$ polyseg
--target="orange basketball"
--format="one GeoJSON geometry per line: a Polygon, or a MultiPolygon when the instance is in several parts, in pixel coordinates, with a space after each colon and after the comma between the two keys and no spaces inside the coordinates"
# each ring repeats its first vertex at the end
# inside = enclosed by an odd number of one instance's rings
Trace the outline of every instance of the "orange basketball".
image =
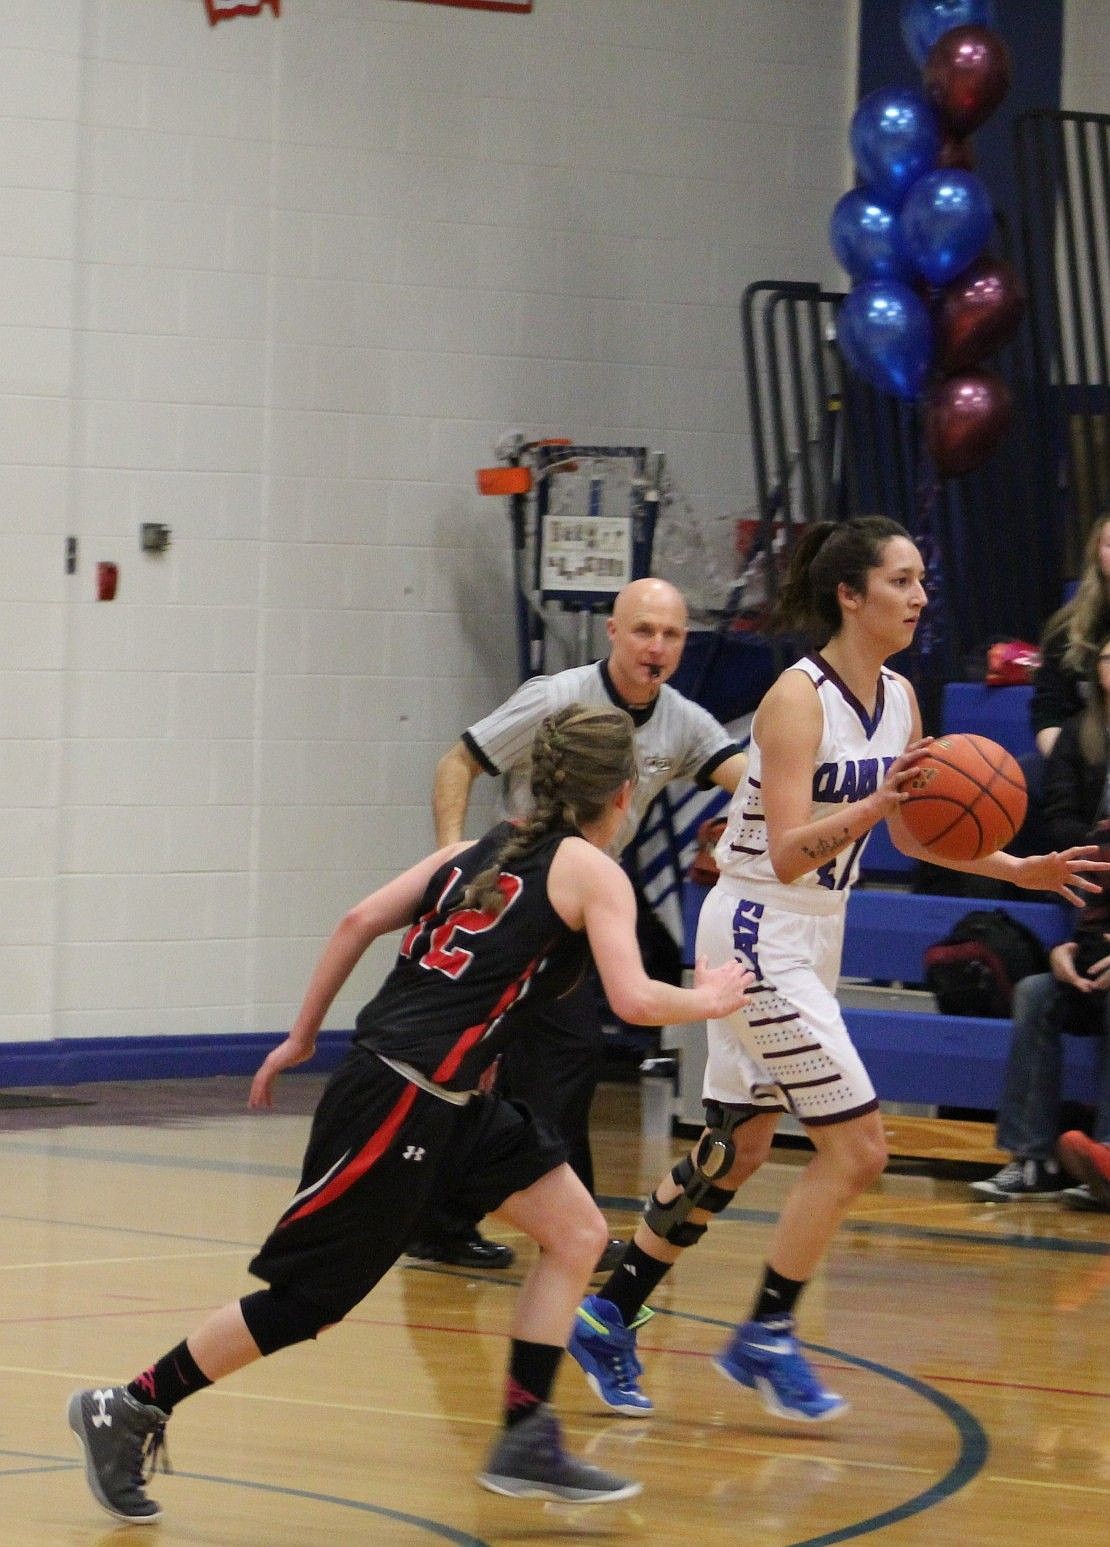
{"type": "Polygon", "coordinates": [[[1022,825],[1027,807],[1027,790],[1022,770],[1011,754],[998,743],[976,734],[955,734],[938,737],[901,787],[907,796],[898,809],[906,825],[915,838],[940,859],[973,860],[988,856],[1011,841],[1022,825]]]}

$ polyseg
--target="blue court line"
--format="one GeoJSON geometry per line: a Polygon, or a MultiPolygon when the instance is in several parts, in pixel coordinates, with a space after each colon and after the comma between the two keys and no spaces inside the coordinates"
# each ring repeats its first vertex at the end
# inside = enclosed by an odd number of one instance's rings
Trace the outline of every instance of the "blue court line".
{"type": "MultiPolygon", "coordinates": [[[[894,1239],[969,1244],[983,1247],[1052,1252],[1096,1256],[1110,1256],[1110,1241],[1084,1240],[1048,1236],[1034,1237],[1018,1233],[989,1234],[940,1227],[916,1226],[868,1220],[863,1222],[848,1216],[841,1221],[840,1231],[894,1239]]],[[[736,1222],[759,1224],[775,1224],[779,1216],[777,1211],[756,1210],[728,1207],[716,1217],[736,1222]]],[[[599,1207],[638,1214],[642,1212],[643,1200],[616,1196],[598,1196],[599,1207]]]]}
{"type": "Polygon", "coordinates": [[[144,1238],[187,1243],[193,1245],[225,1246],[252,1251],[257,1250],[259,1243],[257,1239],[248,1241],[187,1233],[156,1230],[147,1228],[138,1229],[122,1223],[110,1224],[96,1223],[81,1219],[61,1219],[54,1217],[48,1219],[39,1215],[28,1215],[0,1212],[0,1221],[40,1225],[48,1224],[53,1228],[68,1228],[91,1232],[100,1232],[118,1235],[138,1235],[144,1238]]]}
{"type": "Polygon", "coordinates": [[[844,1528],[796,1543],[792,1547],[825,1547],[876,1531],[888,1525],[925,1511],[953,1495],[972,1481],[985,1465],[989,1454],[989,1440],[983,1427],[968,1410],[939,1390],[900,1371],[821,1345],[806,1342],[804,1346],[819,1354],[840,1359],[901,1385],[933,1404],[952,1422],[959,1439],[959,1452],[953,1466],[935,1483],[901,1504],[844,1528]]]}
{"type": "Polygon", "coordinates": [[[188,1170],[219,1174],[246,1175],[298,1180],[300,1176],[299,1166],[197,1157],[193,1158],[147,1151],[103,1150],[94,1147],[42,1141],[24,1142],[11,1139],[0,1141],[0,1150],[12,1153],[81,1160],[104,1164],[129,1164],[159,1169],[188,1170]]]}
{"type": "MultiPolygon", "coordinates": [[[[15,1467],[7,1467],[0,1464],[0,1480],[10,1477],[40,1475],[74,1470],[78,1464],[59,1460],[58,1461],[15,1467]]],[[[5,1453],[0,1452],[0,1457],[5,1453]]]]}
{"type": "Polygon", "coordinates": [[[42,1474],[59,1471],[72,1471],[81,1464],[76,1461],[39,1453],[0,1449],[0,1479],[11,1476],[42,1474]],[[8,1459],[29,1462],[35,1464],[18,1466],[8,1466],[3,1464],[4,1460],[8,1459]]]}
{"type": "MultiPolygon", "coordinates": [[[[807,1349],[865,1370],[900,1385],[933,1405],[954,1425],[959,1441],[959,1453],[953,1465],[939,1480],[899,1505],[832,1532],[797,1542],[790,1547],[827,1547],[865,1535],[924,1511],[959,1491],[981,1471],[989,1453],[989,1441],[981,1425],[966,1408],[935,1388],[893,1368],[822,1345],[804,1343],[807,1349]]],[[[251,1163],[182,1160],[140,1152],[111,1152],[49,1144],[33,1145],[9,1141],[0,1143],[0,1149],[98,1161],[248,1174],[299,1176],[293,1168],[259,1167],[251,1163]]],[[[988,1237],[969,1232],[848,1221],[843,1225],[858,1232],[929,1241],[940,1240],[1023,1249],[1067,1251],[1098,1255],[1110,1254],[1110,1243],[1068,1241],[1054,1238],[988,1237]]],[[[465,1547],[489,1547],[482,1540],[427,1520],[367,1503],[293,1488],[199,1474],[180,1473],[192,1479],[316,1501],[370,1513],[427,1531],[465,1547]]],[[[726,1209],[722,1217],[743,1222],[772,1223],[778,1216],[770,1211],[726,1209]]],[[[659,1309],[656,1313],[730,1330],[731,1323],[694,1313],[659,1309]]],[[[641,1199],[603,1197],[597,1201],[604,1207],[638,1213],[641,1199]]],[[[60,1463],[48,1462],[40,1468],[20,1468],[19,1471],[60,1470],[60,1463]]],[[[517,1288],[517,1283],[501,1280],[501,1288],[517,1288]]],[[[20,1454],[0,1450],[0,1456],[20,1454]]]]}
{"type": "MultiPolygon", "coordinates": [[[[462,1547],[492,1547],[489,1543],[468,1533],[436,1521],[363,1501],[320,1493],[310,1490],[240,1479],[188,1472],[175,1468],[174,1475],[192,1480],[332,1505],[373,1515],[426,1532],[462,1547]]],[[[43,1457],[41,1466],[6,1470],[0,1464],[0,1480],[7,1476],[64,1471],[85,1470],[80,1462],[43,1457]]],[[[0,1450],[0,1457],[21,1457],[24,1453],[0,1450]]],[[[119,1521],[116,1529],[126,1529],[126,1522],[119,1521]]]]}
{"type": "MultiPolygon", "coordinates": [[[[828,1547],[860,1537],[928,1510],[961,1490],[983,1469],[989,1454],[989,1442],[983,1427],[965,1407],[934,1387],[896,1369],[827,1346],[805,1342],[802,1346],[816,1353],[859,1368],[900,1385],[934,1406],[954,1426],[959,1442],[958,1456],[947,1472],[934,1483],[899,1504],[838,1529],[792,1543],[788,1547],[828,1547]]],[[[174,1474],[194,1480],[314,1501],[369,1513],[425,1530],[463,1547],[490,1547],[480,1539],[434,1521],[364,1502],[280,1485],[180,1471],[174,1474]]],[[[730,1331],[732,1324],[714,1317],[659,1308],[655,1314],[730,1331]]],[[[18,1468],[18,1474],[76,1469],[80,1463],[65,1463],[44,1456],[45,1465],[18,1468]]],[[[27,1453],[0,1451],[0,1457],[23,1458],[27,1453]]],[[[499,1281],[500,1287],[516,1289],[517,1284],[499,1281]]],[[[16,1474],[0,1468],[0,1477],[16,1474]]]]}
{"type": "MultiPolygon", "coordinates": [[[[92,1147],[39,1141],[24,1142],[0,1139],[0,1152],[144,1167],[228,1175],[268,1177],[296,1181],[300,1180],[300,1166],[195,1157],[176,1157],[148,1151],[100,1150],[92,1147]]],[[[1110,1255],[1110,1241],[1080,1240],[1048,1236],[1035,1238],[1017,1233],[988,1234],[971,1231],[854,1220],[850,1216],[842,1221],[841,1230],[898,1240],[938,1241],[1014,1250],[1041,1251],[1097,1257],[1110,1255]]],[[[717,1217],[736,1222],[772,1225],[778,1218],[777,1212],[729,1207],[717,1217]]],[[[638,1214],[644,1206],[642,1198],[599,1196],[600,1207],[638,1214]]]]}
{"type": "Polygon", "coordinates": [[[489,1543],[468,1533],[433,1520],[362,1501],[319,1493],[309,1490],[195,1473],[176,1473],[194,1480],[235,1487],[245,1487],[256,1491],[334,1505],[374,1515],[422,1530],[464,1547],[492,1547],[489,1543]]]}
{"type": "MultiPolygon", "coordinates": [[[[933,1405],[953,1424],[959,1440],[959,1451],[955,1462],[940,1479],[902,1503],[840,1529],[793,1543],[789,1547],[827,1547],[865,1535],[929,1509],[962,1489],[982,1470],[989,1454],[989,1441],[981,1424],[966,1408],[936,1388],[898,1370],[827,1346],[805,1342],[800,1345],[815,1353],[858,1367],[904,1387],[933,1405]]],[[[731,1334],[733,1323],[693,1313],[656,1308],[655,1314],[722,1328],[731,1334]]]]}

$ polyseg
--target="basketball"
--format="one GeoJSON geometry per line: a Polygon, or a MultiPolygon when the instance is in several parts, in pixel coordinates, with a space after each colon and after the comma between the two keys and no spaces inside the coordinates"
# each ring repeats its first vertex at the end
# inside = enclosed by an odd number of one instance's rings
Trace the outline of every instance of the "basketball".
{"type": "Polygon", "coordinates": [[[966,861],[983,858],[1003,847],[1015,837],[1025,817],[1028,794],[1022,770],[1012,755],[998,743],[977,734],[952,734],[936,738],[901,787],[908,795],[898,809],[910,833],[938,859],[966,861]]]}

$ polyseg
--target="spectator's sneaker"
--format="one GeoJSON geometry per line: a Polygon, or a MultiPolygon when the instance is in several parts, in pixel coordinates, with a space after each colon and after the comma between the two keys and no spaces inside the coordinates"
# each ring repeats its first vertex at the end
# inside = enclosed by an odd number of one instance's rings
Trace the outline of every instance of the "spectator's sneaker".
{"type": "Polygon", "coordinates": [[[1058,1142],[1058,1152],[1061,1160],[1069,1173],[1082,1183],[1086,1184],[1094,1198],[1104,1206],[1110,1206],[1110,1145],[1098,1142],[1076,1129],[1063,1133],[1058,1142]]]}
{"type": "Polygon", "coordinates": [[[577,1310],[568,1347],[569,1352],[582,1368],[592,1391],[607,1407],[622,1414],[640,1416],[653,1410],[652,1400],[639,1390],[638,1381],[643,1369],[636,1353],[636,1331],[654,1314],[643,1306],[628,1327],[612,1302],[590,1294],[577,1310]]]}
{"type": "Polygon", "coordinates": [[[1033,1198],[1058,1194],[1067,1187],[1068,1182],[1055,1161],[1038,1159],[1018,1159],[1010,1162],[993,1176],[970,1184],[971,1191],[980,1197],[993,1201],[1033,1198]]]}
{"type": "Polygon", "coordinates": [[[789,1323],[784,1328],[759,1322],[746,1322],[739,1327],[727,1347],[714,1362],[718,1370],[728,1378],[755,1391],[768,1411],[778,1417],[796,1421],[817,1422],[833,1419],[848,1411],[849,1404],[844,1398],[823,1388],[817,1376],[802,1354],[789,1323]]]}
{"type": "Polygon", "coordinates": [[[1110,1203],[1104,1203],[1094,1195],[1090,1186],[1086,1184],[1081,1184],[1073,1187],[1066,1188],[1061,1195],[1061,1199],[1067,1208],[1078,1211],[1099,1212],[1110,1212],[1110,1203]]]}
{"type": "Polygon", "coordinates": [[[85,1451],[87,1483],[98,1503],[111,1515],[133,1524],[154,1523],[161,1518],[161,1507],[146,1495],[145,1486],[160,1459],[163,1471],[170,1470],[163,1439],[168,1416],[156,1407],[137,1402],[122,1386],[75,1392],[68,1404],[68,1423],[85,1451]]]}
{"type": "Polygon", "coordinates": [[[595,1277],[612,1273],[622,1260],[626,1245],[625,1241],[613,1238],[609,1240],[592,1272],[591,1277],[595,1277]]]}
{"type": "Polygon", "coordinates": [[[432,1261],[474,1269],[507,1269],[515,1260],[515,1253],[510,1246],[485,1239],[475,1228],[463,1235],[423,1239],[411,1242],[407,1248],[407,1255],[418,1260],[432,1261]]]}
{"type": "Polygon", "coordinates": [[[542,1405],[514,1427],[501,1431],[478,1482],[492,1492],[519,1498],[535,1497],[581,1504],[611,1502],[635,1496],[641,1491],[641,1483],[624,1479],[572,1457],[564,1448],[559,1423],[549,1407],[542,1405]]]}

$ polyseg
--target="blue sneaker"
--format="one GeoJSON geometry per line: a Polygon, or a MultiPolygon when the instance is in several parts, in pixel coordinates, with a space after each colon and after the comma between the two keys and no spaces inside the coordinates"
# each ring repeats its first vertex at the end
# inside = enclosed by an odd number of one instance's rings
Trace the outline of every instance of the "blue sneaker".
{"type": "Polygon", "coordinates": [[[589,1295],[578,1309],[567,1350],[584,1370],[590,1388],[605,1405],[618,1413],[639,1416],[653,1410],[653,1402],[639,1389],[638,1378],[642,1373],[642,1366],[636,1354],[636,1332],[653,1314],[646,1306],[640,1309],[630,1326],[625,1325],[619,1312],[612,1303],[598,1296],[589,1295]]]}
{"type": "Polygon", "coordinates": [[[838,1394],[825,1390],[799,1348],[791,1323],[783,1327],[748,1321],[739,1327],[728,1345],[714,1362],[717,1369],[728,1378],[755,1391],[768,1411],[777,1417],[796,1421],[817,1422],[833,1419],[848,1411],[849,1403],[838,1394]]]}

